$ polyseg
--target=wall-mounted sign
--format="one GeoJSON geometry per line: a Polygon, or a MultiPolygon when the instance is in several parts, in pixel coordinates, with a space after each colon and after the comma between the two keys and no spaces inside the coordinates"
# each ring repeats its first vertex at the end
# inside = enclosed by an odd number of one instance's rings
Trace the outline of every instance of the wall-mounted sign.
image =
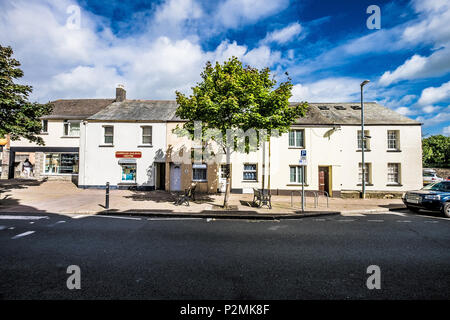
{"type": "Polygon", "coordinates": [[[142,153],[138,151],[117,151],[115,154],[116,158],[140,158],[142,157],[142,153]]]}

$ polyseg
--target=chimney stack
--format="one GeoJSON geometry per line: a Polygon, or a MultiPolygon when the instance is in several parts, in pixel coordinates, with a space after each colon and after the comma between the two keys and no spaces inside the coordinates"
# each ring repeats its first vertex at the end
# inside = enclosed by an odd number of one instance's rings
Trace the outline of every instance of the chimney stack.
{"type": "Polygon", "coordinates": [[[126,100],[126,90],[125,90],[123,85],[119,84],[116,88],[116,102],[121,102],[125,100],[126,100]]]}

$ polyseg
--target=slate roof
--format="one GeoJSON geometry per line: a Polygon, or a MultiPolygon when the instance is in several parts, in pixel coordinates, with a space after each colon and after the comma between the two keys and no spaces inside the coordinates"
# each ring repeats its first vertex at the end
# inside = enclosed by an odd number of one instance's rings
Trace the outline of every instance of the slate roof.
{"type": "Polygon", "coordinates": [[[122,121],[132,121],[136,120],[143,121],[183,121],[174,115],[177,108],[177,104],[175,100],[126,100],[122,102],[115,102],[88,118],[88,120],[122,121]]]}
{"type": "MultiPolygon", "coordinates": [[[[88,118],[88,120],[109,121],[184,121],[174,115],[177,108],[177,104],[175,100],[126,100],[122,102],[114,102],[88,118]]],[[[295,123],[302,125],[359,125],[361,112],[359,103],[309,103],[309,108],[305,117],[299,118],[295,123]]],[[[385,124],[394,125],[420,125],[420,123],[404,116],[375,102],[365,102],[365,123],[368,125],[385,124]]],[[[291,105],[295,105],[299,102],[292,102],[291,105]]]]}
{"type": "Polygon", "coordinates": [[[52,101],[53,109],[51,114],[41,117],[43,119],[78,119],[82,120],[87,118],[95,114],[101,110],[115,101],[114,99],[70,99],[66,100],[60,100],[52,101]]]}
{"type": "MultiPolygon", "coordinates": [[[[296,124],[310,125],[360,125],[361,121],[361,111],[359,102],[353,103],[308,103],[309,107],[305,117],[299,118],[296,122],[296,124]]],[[[404,116],[394,111],[375,102],[364,102],[364,116],[365,124],[370,125],[380,125],[384,124],[395,125],[420,125],[421,123],[404,116]]],[[[299,103],[291,103],[292,106],[299,103]]]]}

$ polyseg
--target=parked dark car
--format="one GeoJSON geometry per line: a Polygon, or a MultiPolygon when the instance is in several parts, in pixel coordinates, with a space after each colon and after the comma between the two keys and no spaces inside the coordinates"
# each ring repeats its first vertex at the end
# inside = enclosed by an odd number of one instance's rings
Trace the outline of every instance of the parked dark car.
{"type": "Polygon", "coordinates": [[[402,199],[407,208],[411,210],[416,212],[421,209],[433,211],[440,211],[446,216],[450,218],[450,181],[442,181],[436,183],[430,184],[426,186],[419,190],[413,191],[409,191],[405,193],[402,199]]]}

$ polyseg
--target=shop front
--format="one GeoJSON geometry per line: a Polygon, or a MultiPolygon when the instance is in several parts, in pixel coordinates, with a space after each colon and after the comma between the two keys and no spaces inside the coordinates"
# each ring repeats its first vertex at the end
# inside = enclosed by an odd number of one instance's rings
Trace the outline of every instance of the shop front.
{"type": "Polygon", "coordinates": [[[25,162],[29,161],[32,166],[30,178],[39,179],[46,178],[52,180],[66,180],[71,181],[77,184],[79,167],[79,155],[78,148],[64,147],[11,147],[9,154],[8,178],[23,178],[23,166],[25,162]]]}

